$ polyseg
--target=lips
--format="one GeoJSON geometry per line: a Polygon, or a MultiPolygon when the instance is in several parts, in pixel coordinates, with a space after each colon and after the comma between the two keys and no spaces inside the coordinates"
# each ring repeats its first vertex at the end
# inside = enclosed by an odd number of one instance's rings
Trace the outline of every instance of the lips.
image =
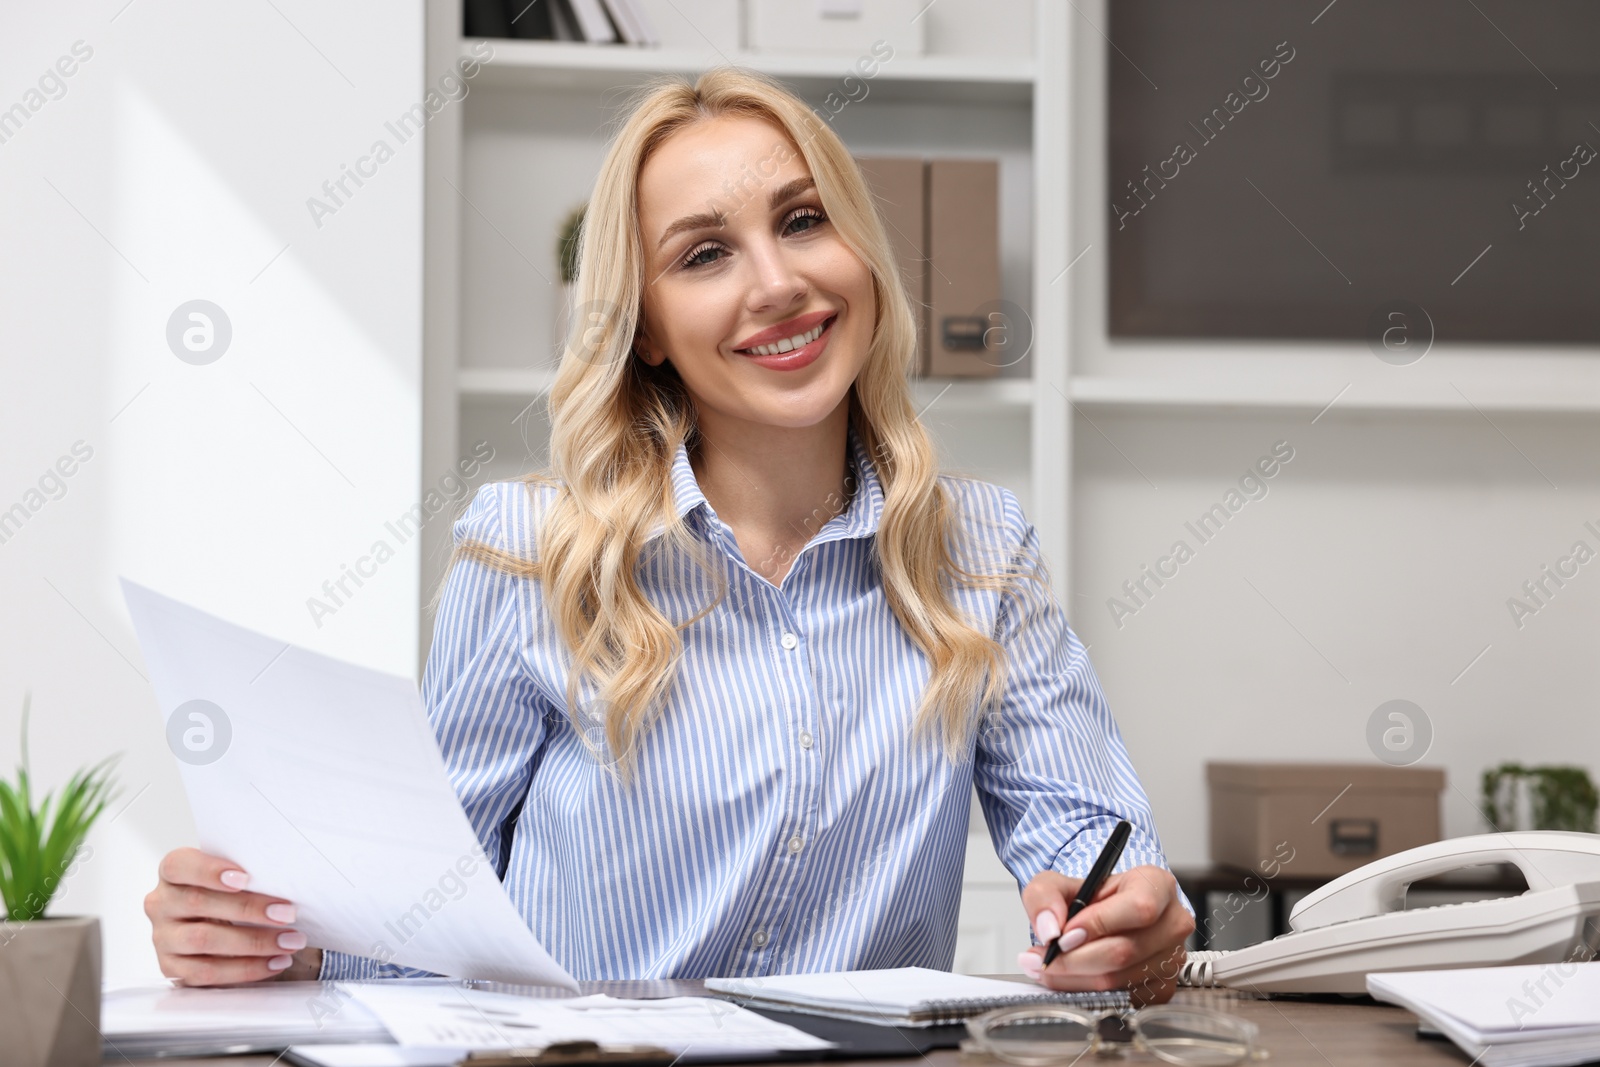
{"type": "Polygon", "coordinates": [[[836,316],[808,331],[812,339],[803,344],[783,352],[762,355],[755,352],[740,352],[744,359],[772,371],[783,372],[798,371],[810,366],[820,358],[823,352],[831,343],[833,324],[836,320],[836,316]]]}
{"type": "Polygon", "coordinates": [[[820,324],[837,316],[838,312],[830,309],[797,317],[761,331],[746,338],[734,350],[742,354],[752,354],[750,350],[763,345],[771,345],[809,332],[820,324]]]}

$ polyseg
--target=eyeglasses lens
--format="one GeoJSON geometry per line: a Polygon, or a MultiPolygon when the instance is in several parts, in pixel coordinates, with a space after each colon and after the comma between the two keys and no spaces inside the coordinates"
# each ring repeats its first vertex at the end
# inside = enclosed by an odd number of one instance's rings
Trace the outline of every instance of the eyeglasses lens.
{"type": "Polygon", "coordinates": [[[985,1040],[996,1056],[1008,1062],[1028,1067],[1063,1067],[1085,1054],[1093,1044],[1095,1027],[1088,1022],[1059,1017],[1035,1016],[999,1022],[986,1031],[985,1040]]]}
{"type": "Polygon", "coordinates": [[[1243,1062],[1251,1057],[1255,1031],[1253,1023],[1230,1016],[1179,1009],[1157,1009],[1151,1008],[1138,1015],[1137,1030],[1146,1048],[1161,1059],[1188,1067],[1222,1067],[1243,1062]]]}

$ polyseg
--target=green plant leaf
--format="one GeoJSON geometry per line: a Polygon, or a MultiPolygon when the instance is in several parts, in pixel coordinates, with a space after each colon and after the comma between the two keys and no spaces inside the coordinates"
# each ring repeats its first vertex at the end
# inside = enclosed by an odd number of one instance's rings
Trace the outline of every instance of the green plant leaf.
{"type": "Polygon", "coordinates": [[[77,771],[58,792],[47,793],[35,809],[29,775],[27,733],[29,699],[25,695],[22,725],[23,751],[15,785],[0,779],[0,895],[10,921],[28,921],[42,917],[89,831],[115,795],[111,768],[119,756],[110,756],[91,767],[77,771]]]}
{"type": "Polygon", "coordinates": [[[1600,792],[1584,768],[1576,766],[1543,766],[1529,767],[1514,763],[1506,763],[1484,772],[1482,778],[1482,804],[1485,817],[1493,830],[1511,829],[1515,819],[1516,799],[1519,785],[1526,782],[1532,804],[1534,829],[1596,832],[1597,816],[1600,812],[1600,792]]]}

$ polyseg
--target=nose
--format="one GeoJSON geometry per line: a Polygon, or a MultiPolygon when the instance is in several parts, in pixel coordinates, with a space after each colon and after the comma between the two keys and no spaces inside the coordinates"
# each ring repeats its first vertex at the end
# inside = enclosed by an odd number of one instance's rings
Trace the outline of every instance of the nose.
{"type": "Polygon", "coordinates": [[[746,308],[753,314],[763,314],[785,309],[805,300],[809,285],[798,267],[794,255],[785,249],[775,237],[767,236],[747,247],[747,260],[752,272],[746,308]]]}

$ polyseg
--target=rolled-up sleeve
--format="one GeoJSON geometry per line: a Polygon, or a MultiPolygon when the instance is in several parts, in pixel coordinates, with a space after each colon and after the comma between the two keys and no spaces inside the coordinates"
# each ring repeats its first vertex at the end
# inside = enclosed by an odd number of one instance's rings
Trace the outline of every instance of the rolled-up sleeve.
{"type": "MultiPolygon", "coordinates": [[[[1086,876],[1116,823],[1125,818],[1134,828],[1114,871],[1145,865],[1168,866],[1148,800],[1085,651],[1050,586],[1027,579],[1001,599],[995,636],[1006,652],[1008,674],[1002,705],[980,720],[973,774],[984,816],[999,857],[1022,888],[1040,871],[1051,870],[1074,877],[1086,876]]],[[[1041,561],[1038,531],[1025,517],[1014,493],[1001,489],[1006,525],[1014,540],[1013,562],[1027,567],[1041,561]]]]}
{"type": "MultiPolygon", "coordinates": [[[[454,562],[442,593],[421,690],[449,777],[497,875],[504,877],[513,820],[526,797],[537,752],[545,736],[544,716],[551,703],[541,694],[522,654],[527,642],[529,582],[468,557],[454,562]]],[[[452,528],[456,546],[469,539],[522,556],[532,556],[530,488],[519,481],[484,484],[452,528]]],[[[324,952],[319,977],[325,981],[428,976],[429,972],[338,952],[324,952]]]]}

